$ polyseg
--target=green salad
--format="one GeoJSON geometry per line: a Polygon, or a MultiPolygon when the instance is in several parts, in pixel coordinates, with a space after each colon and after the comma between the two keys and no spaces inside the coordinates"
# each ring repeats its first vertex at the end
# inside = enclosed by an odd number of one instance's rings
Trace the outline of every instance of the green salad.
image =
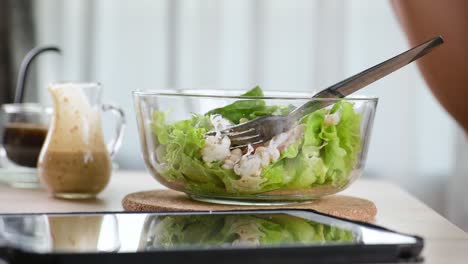
{"type": "Polygon", "coordinates": [[[165,180],[182,184],[188,190],[199,193],[248,195],[277,190],[295,190],[308,189],[318,186],[342,186],[346,184],[349,176],[358,161],[361,145],[360,129],[361,115],[355,112],[353,104],[344,100],[339,101],[331,107],[318,110],[305,116],[290,130],[274,137],[269,141],[260,146],[249,146],[248,150],[243,152],[238,149],[230,149],[230,139],[218,132],[227,127],[267,115],[286,115],[295,108],[288,105],[267,105],[265,101],[258,98],[264,95],[260,87],[256,87],[241,96],[253,96],[257,98],[240,100],[221,108],[214,109],[202,115],[193,114],[190,119],[171,122],[165,122],[170,112],[154,111],[152,117],[151,128],[155,145],[156,170],[165,180]],[[208,131],[217,131],[215,136],[205,136],[208,131]]]}
{"type": "Polygon", "coordinates": [[[350,243],[357,239],[352,231],[308,220],[291,215],[285,214],[264,214],[254,215],[241,214],[237,215],[199,215],[185,216],[179,215],[150,218],[149,223],[150,230],[145,234],[146,238],[146,242],[143,246],[147,251],[156,248],[171,248],[197,245],[206,246],[227,246],[231,245],[240,246],[257,246],[266,245],[297,244],[350,243]]]}

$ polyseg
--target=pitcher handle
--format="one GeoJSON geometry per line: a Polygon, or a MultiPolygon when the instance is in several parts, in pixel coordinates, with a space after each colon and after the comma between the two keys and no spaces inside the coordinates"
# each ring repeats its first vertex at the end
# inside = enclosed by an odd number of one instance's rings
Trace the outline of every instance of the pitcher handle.
{"type": "Polygon", "coordinates": [[[126,124],[126,120],[124,111],[120,107],[110,104],[102,104],[102,111],[105,112],[109,111],[115,116],[117,120],[115,128],[115,136],[110,142],[107,146],[111,159],[113,159],[115,155],[121,146],[123,138],[125,128],[126,124]]]}

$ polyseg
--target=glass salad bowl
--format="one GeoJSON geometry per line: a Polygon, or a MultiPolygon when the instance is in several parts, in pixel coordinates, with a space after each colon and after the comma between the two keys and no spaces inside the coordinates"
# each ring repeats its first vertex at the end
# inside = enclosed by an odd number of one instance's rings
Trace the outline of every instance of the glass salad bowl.
{"type": "Polygon", "coordinates": [[[292,128],[262,144],[251,145],[241,150],[232,146],[229,137],[219,131],[227,127],[267,115],[286,115],[295,108],[311,100],[312,94],[287,92],[263,92],[258,86],[248,92],[213,90],[180,90],[134,91],[133,94],[142,152],[147,169],[156,180],[170,189],[183,192],[193,199],[202,201],[229,204],[239,204],[276,205],[311,201],[315,199],[342,191],[361,175],[363,170],[372,126],[378,98],[313,99],[331,101],[329,106],[306,115],[299,119],[292,128]],[[208,135],[205,133],[213,131],[217,133],[208,135]]]}

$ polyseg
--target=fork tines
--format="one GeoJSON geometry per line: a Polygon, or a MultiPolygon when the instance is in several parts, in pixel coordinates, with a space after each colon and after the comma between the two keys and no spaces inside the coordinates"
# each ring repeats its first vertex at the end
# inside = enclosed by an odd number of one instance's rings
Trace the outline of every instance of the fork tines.
{"type": "MultiPolygon", "coordinates": [[[[255,145],[263,143],[261,135],[257,132],[255,128],[252,127],[244,130],[238,131],[235,126],[219,131],[222,136],[228,136],[230,140],[232,145],[231,149],[248,147],[246,146],[250,145],[255,145]]],[[[212,136],[216,135],[217,131],[211,131],[204,134],[207,136],[212,136]]]]}

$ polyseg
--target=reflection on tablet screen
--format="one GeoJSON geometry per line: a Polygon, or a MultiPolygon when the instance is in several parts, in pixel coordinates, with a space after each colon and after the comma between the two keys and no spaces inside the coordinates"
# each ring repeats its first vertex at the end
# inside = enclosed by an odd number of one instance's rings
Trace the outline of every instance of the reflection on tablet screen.
{"type": "Polygon", "coordinates": [[[299,217],[287,214],[240,214],[236,215],[201,215],[185,216],[181,215],[165,216],[150,216],[145,224],[147,228],[142,234],[143,239],[140,245],[141,249],[148,250],[159,248],[170,248],[184,246],[198,246],[202,247],[213,246],[254,246],[290,244],[312,244],[335,243],[351,243],[356,241],[358,236],[349,230],[316,222],[299,217]]]}
{"type": "Polygon", "coordinates": [[[367,227],[309,212],[299,211],[272,212],[215,213],[205,214],[196,213],[186,214],[174,213],[170,214],[122,213],[113,214],[37,215],[8,215],[0,216],[0,243],[27,251],[40,252],[127,252],[165,250],[175,250],[244,247],[313,246],[355,244],[381,244],[416,243],[413,237],[367,227]]]}

